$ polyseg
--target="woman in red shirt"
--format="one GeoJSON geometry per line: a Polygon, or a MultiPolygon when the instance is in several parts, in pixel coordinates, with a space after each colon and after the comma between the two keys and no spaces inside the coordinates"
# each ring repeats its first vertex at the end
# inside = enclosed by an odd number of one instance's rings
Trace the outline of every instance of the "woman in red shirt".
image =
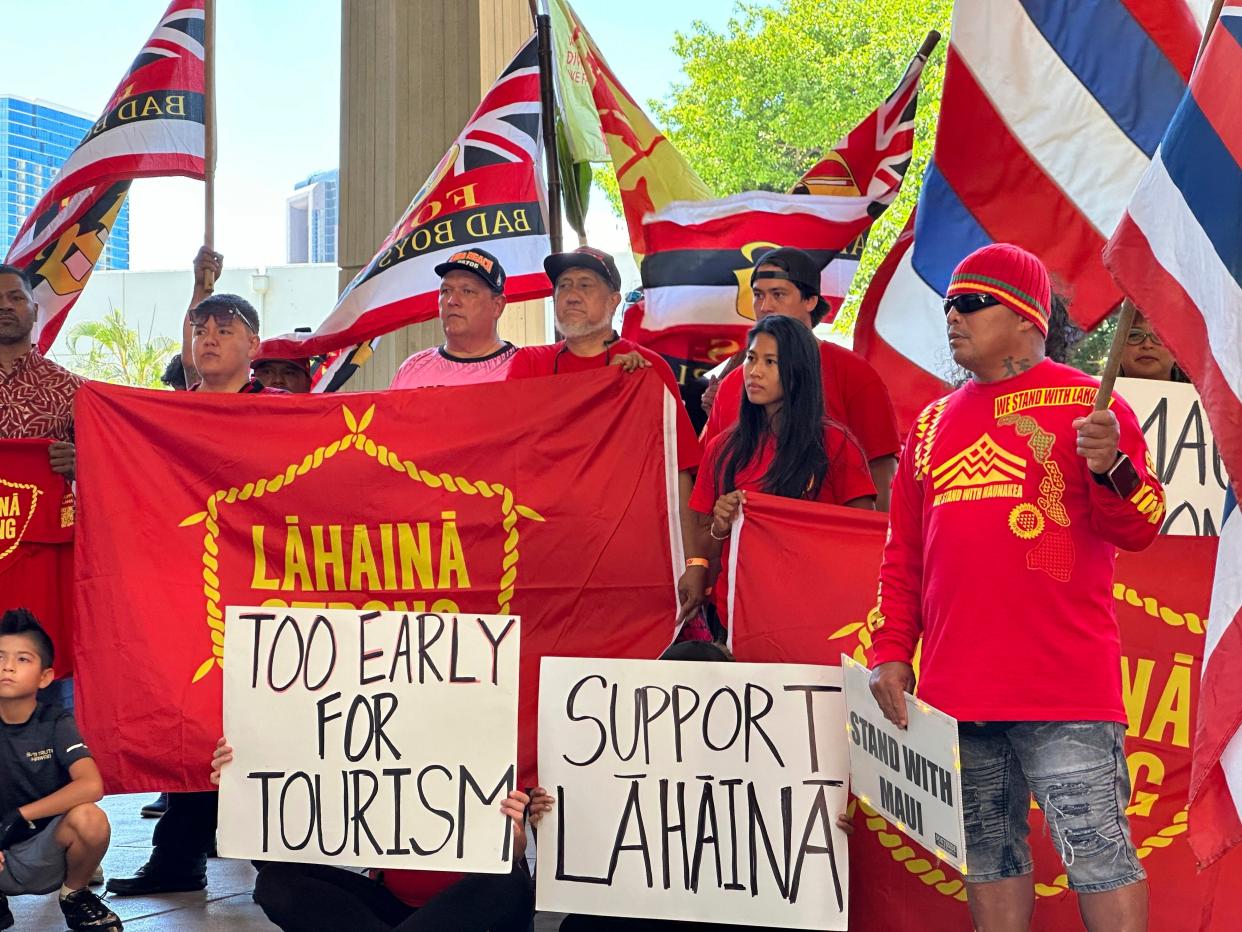
{"type": "MultiPolygon", "coordinates": [[[[712,569],[718,565],[732,526],[748,491],[874,510],[876,493],[862,449],[844,427],[825,416],[818,346],[810,331],[793,319],[774,315],[760,320],[750,332],[743,370],[744,391],[737,423],[711,440],[706,447],[689,504],[696,531],[687,546],[694,550],[679,584],[681,603],[680,622],[690,618],[704,601],[712,569]]],[[[716,584],[716,605],[724,618],[724,576],[716,584]]]]}

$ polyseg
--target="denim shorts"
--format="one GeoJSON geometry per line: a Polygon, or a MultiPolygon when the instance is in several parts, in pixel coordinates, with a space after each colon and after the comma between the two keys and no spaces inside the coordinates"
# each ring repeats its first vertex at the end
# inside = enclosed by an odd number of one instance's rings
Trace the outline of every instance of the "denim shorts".
{"type": "Polygon", "coordinates": [[[1130,795],[1130,781],[1123,748],[1124,726],[1115,722],[1052,721],[1022,722],[977,731],[964,724],[960,736],[965,831],[970,882],[979,883],[1026,875],[1034,870],[1027,837],[1031,793],[1044,813],[1049,834],[1066,868],[1070,888],[1081,893],[1107,892],[1143,880],[1146,876],[1131,841],[1126,809],[1130,795]]]}

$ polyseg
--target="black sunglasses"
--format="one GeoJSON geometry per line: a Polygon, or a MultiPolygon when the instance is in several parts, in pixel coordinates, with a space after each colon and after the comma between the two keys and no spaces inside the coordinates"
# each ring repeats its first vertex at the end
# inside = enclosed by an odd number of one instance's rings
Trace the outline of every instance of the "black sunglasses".
{"type": "Polygon", "coordinates": [[[197,308],[190,311],[190,320],[192,325],[196,327],[205,325],[208,318],[214,319],[217,327],[231,326],[235,321],[239,320],[248,328],[257,333],[257,329],[244,313],[232,307],[219,307],[206,312],[201,312],[197,308]]]}
{"type": "Polygon", "coordinates": [[[944,300],[943,307],[946,315],[953,308],[960,313],[967,314],[981,310],[987,307],[1001,304],[998,299],[990,295],[978,293],[964,293],[944,300]]]}

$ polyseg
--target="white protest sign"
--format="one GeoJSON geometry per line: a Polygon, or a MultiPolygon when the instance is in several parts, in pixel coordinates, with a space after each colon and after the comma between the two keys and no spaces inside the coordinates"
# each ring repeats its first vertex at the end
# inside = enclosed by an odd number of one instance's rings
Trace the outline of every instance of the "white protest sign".
{"type": "Polygon", "coordinates": [[[967,873],[957,721],[914,697],[907,696],[908,728],[902,730],[888,722],[869,688],[870,670],[842,654],[848,724],[851,788],[855,795],[875,809],[917,843],[963,874],[967,873]]]}
{"type": "Polygon", "coordinates": [[[1187,383],[1127,378],[1119,378],[1115,390],[1133,409],[1143,430],[1157,475],[1165,489],[1166,507],[1161,533],[1198,536],[1218,536],[1222,524],[1224,503],[1228,483],[1217,445],[1194,386],[1187,383]]]}
{"type": "Polygon", "coordinates": [[[539,780],[557,802],[540,827],[536,899],[541,910],[822,930],[847,929],[849,883],[846,838],[834,823],[846,804],[847,757],[840,669],[805,665],[544,658],[540,669],[539,780]]]}
{"type": "Polygon", "coordinates": [[[501,873],[508,871],[513,853],[510,822],[498,812],[501,801],[515,785],[519,622],[516,617],[342,610],[228,607],[224,653],[224,729],[235,759],[222,770],[218,846],[225,857],[330,863],[335,865],[501,873]]]}

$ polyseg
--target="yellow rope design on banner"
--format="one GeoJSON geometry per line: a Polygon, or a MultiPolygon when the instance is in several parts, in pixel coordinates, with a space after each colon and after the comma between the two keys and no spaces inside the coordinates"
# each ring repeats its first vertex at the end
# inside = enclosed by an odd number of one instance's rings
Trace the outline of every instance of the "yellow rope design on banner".
{"type": "Polygon", "coordinates": [[[275,476],[216,491],[207,497],[205,510],[189,516],[178,525],[185,528],[202,522],[206,530],[203,540],[202,577],[207,619],[212,641],[212,654],[195,671],[191,682],[198,682],[216,667],[223,668],[225,621],[220,603],[219,556],[219,503],[230,504],[277,492],[339,454],[351,450],[360,451],[390,469],[430,488],[485,498],[499,497],[503,528],[507,535],[503,547],[502,572],[497,599],[498,614],[509,614],[517,578],[519,532],[517,526],[519,516],[538,523],[545,520],[538,512],[515,501],[513,491],[503,484],[470,479],[445,472],[431,473],[364,434],[376,410],[373,404],[359,420],[347,407],[340,408],[349,431],[328,445],[319,447],[275,476]]]}
{"type": "Polygon", "coordinates": [[[1172,627],[1186,627],[1192,634],[1201,635],[1205,633],[1205,620],[1193,612],[1178,612],[1165,605],[1160,604],[1156,598],[1142,596],[1133,588],[1119,582],[1114,582],[1113,595],[1116,600],[1125,602],[1135,608],[1142,608],[1150,617],[1157,618],[1172,627]]]}

